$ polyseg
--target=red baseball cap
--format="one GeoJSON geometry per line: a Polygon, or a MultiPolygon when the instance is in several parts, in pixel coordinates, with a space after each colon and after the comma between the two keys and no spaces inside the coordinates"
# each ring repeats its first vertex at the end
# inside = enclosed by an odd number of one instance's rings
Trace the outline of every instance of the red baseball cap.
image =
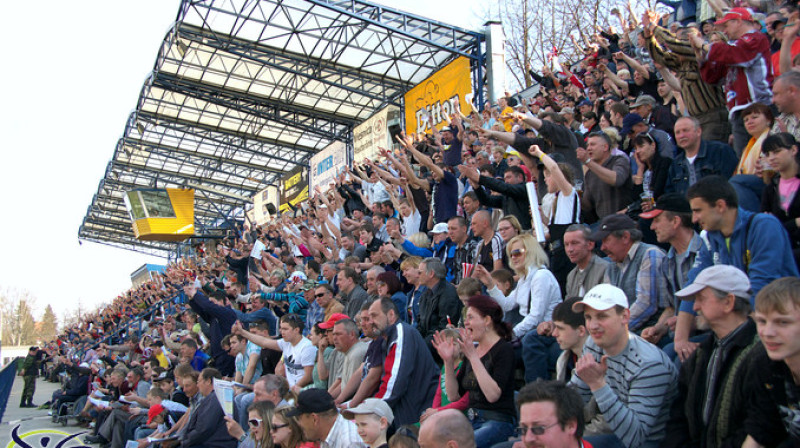
{"type": "Polygon", "coordinates": [[[319,324],[319,327],[323,329],[331,329],[337,321],[350,318],[347,314],[338,313],[334,313],[328,320],[319,324]]]}
{"type": "Polygon", "coordinates": [[[715,22],[716,26],[722,24],[730,20],[743,20],[753,22],[752,16],[750,12],[747,8],[736,7],[728,11],[723,17],[723,18],[715,22]]]}

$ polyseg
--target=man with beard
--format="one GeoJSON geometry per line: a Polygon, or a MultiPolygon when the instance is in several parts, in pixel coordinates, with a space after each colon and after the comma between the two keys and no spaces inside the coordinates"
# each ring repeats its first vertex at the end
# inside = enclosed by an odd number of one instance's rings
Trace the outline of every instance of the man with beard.
{"type": "Polygon", "coordinates": [[[369,310],[370,319],[374,334],[381,333],[384,337],[383,345],[385,354],[383,374],[375,398],[383,399],[391,407],[394,414],[396,427],[417,422],[421,414],[431,406],[438,382],[438,369],[429,350],[421,336],[414,328],[398,319],[399,313],[393,301],[386,296],[371,303],[369,310]]]}

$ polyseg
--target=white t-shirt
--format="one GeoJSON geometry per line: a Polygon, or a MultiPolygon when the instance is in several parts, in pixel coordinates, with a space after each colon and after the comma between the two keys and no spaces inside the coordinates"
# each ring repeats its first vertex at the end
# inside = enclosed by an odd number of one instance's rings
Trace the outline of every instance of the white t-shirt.
{"type": "Polygon", "coordinates": [[[288,342],[282,339],[276,340],[283,353],[283,360],[286,373],[286,377],[290,387],[295,385],[304,375],[304,367],[313,366],[316,360],[317,347],[316,349],[308,338],[303,337],[300,342],[293,346],[288,342]]]}
{"type": "Polygon", "coordinates": [[[403,236],[408,237],[414,234],[419,232],[421,221],[421,216],[418,210],[414,209],[413,213],[408,217],[402,217],[402,221],[401,228],[403,236]]]}

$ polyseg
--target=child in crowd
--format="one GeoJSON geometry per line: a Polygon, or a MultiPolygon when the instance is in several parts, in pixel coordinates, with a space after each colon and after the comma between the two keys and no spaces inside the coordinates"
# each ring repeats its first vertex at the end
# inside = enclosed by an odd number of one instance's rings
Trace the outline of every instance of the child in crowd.
{"type": "Polygon", "coordinates": [[[394,417],[392,410],[384,400],[373,398],[368,398],[361,404],[354,408],[343,411],[341,415],[350,420],[354,420],[358,428],[358,434],[362,438],[363,442],[371,448],[388,448],[387,435],[388,427],[392,424],[394,417]]]}

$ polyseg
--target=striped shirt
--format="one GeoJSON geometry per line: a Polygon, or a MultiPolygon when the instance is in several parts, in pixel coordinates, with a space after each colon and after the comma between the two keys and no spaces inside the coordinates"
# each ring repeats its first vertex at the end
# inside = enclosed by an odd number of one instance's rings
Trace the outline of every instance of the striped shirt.
{"type": "MultiPolygon", "coordinates": [[[[654,445],[664,438],[671,403],[676,396],[678,373],[676,367],[660,349],[634,334],[630,334],[628,345],[619,355],[607,357],[606,385],[594,392],[577,375],[573,375],[570,384],[576,387],[586,403],[593,395],[600,411],[611,429],[624,446],[631,448],[654,445]]],[[[604,353],[589,336],[584,347],[584,354],[591,353],[599,363],[604,353]]]]}
{"type": "Polygon", "coordinates": [[[702,79],[694,51],[688,41],[679,39],[669,31],[661,27],[656,27],[652,37],[646,40],[648,44],[648,48],[655,62],[675,71],[680,81],[682,98],[690,115],[696,117],[713,110],[726,107],[725,97],[721,86],[707,83],[702,79]]]}

